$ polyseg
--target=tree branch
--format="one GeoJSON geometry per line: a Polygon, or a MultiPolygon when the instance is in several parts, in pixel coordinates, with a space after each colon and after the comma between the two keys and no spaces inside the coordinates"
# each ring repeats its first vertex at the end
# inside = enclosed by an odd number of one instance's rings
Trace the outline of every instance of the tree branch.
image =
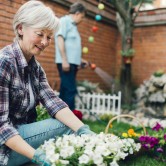
{"type": "Polygon", "coordinates": [[[142,5],[144,2],[144,0],[141,0],[140,4],[137,11],[132,19],[133,23],[134,23],[135,20],[139,13],[139,10],[142,5]]]}
{"type": "Polygon", "coordinates": [[[128,20],[128,16],[126,11],[123,5],[123,3],[118,0],[115,0],[114,3],[115,7],[119,13],[121,17],[122,17],[125,22],[128,20]]]}
{"type": "Polygon", "coordinates": [[[116,16],[117,24],[119,31],[121,35],[122,36],[123,36],[125,27],[124,20],[123,20],[118,12],[116,12],[116,16]]]}

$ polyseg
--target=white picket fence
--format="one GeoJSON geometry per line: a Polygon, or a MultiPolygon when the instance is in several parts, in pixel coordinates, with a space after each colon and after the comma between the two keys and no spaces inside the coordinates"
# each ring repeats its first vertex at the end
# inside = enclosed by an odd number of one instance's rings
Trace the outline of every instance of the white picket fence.
{"type": "Polygon", "coordinates": [[[118,95],[113,95],[107,94],[109,95],[104,94],[88,93],[80,93],[79,96],[76,97],[76,109],[81,110],[83,112],[87,112],[89,111],[93,113],[100,114],[105,114],[120,115],[121,113],[121,92],[118,92],[118,95]]]}

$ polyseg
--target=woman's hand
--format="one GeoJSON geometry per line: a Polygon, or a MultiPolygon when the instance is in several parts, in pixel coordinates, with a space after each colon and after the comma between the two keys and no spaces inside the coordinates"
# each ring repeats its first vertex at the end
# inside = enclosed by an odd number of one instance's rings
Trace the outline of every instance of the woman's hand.
{"type": "Polygon", "coordinates": [[[92,135],[96,134],[92,131],[90,129],[88,125],[84,125],[78,129],[76,133],[78,134],[76,135],[82,136],[80,135],[87,134],[92,135]]]}
{"type": "Polygon", "coordinates": [[[44,166],[51,166],[50,162],[47,161],[46,158],[45,152],[40,148],[38,148],[35,152],[34,157],[33,155],[32,161],[33,163],[38,164],[44,166]]]}

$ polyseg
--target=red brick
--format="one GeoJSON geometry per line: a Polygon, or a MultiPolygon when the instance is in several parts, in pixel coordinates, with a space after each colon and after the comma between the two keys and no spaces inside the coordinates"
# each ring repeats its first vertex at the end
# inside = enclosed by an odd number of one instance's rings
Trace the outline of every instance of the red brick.
{"type": "MultiPolygon", "coordinates": [[[[78,26],[81,35],[82,41],[82,46],[87,46],[89,49],[89,53],[82,56],[87,59],[87,60],[95,64],[110,75],[118,78],[120,74],[121,60],[120,52],[121,48],[121,40],[120,35],[116,27],[101,22],[97,22],[92,18],[86,17],[83,23],[78,26]],[[97,33],[93,33],[91,29],[93,25],[97,25],[99,29],[97,33]],[[88,43],[88,36],[92,36],[95,38],[94,43],[88,43]]],[[[136,51],[135,57],[133,59],[132,65],[132,69],[133,83],[138,85],[144,81],[142,80],[149,78],[151,74],[160,68],[165,68],[166,60],[165,54],[166,55],[165,45],[166,41],[166,30],[165,25],[161,26],[156,26],[136,28],[134,31],[133,47],[136,51]]],[[[0,48],[12,42],[14,37],[14,33],[12,27],[12,19],[14,14],[21,5],[28,0],[19,1],[21,0],[14,0],[12,1],[3,1],[0,6],[0,48]]],[[[55,58],[55,45],[54,38],[49,48],[46,49],[42,55],[37,58],[45,70],[48,78],[48,80],[51,86],[54,86],[56,79],[56,89],[58,89],[60,81],[56,66],[54,62],[55,58]]],[[[98,75],[93,71],[87,67],[87,69],[78,71],[78,80],[87,80],[91,81],[95,83],[99,83],[103,88],[107,88],[104,83],[98,75]]],[[[58,4],[54,1],[50,1],[42,0],[47,4],[54,10],[56,14],[60,17],[68,13],[68,8],[62,6],[58,4]]],[[[96,2],[89,1],[89,3],[96,8],[96,2]]],[[[148,13],[142,13],[142,17],[148,15],[148,13]]]]}

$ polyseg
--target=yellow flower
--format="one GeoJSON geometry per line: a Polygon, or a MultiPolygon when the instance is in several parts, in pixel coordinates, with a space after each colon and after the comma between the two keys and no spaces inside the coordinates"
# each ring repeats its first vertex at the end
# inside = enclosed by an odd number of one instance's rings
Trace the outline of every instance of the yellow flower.
{"type": "Polygon", "coordinates": [[[128,132],[128,134],[133,135],[134,134],[134,130],[133,129],[129,129],[128,132]]]}
{"type": "Polygon", "coordinates": [[[109,128],[112,128],[114,126],[111,124],[110,123],[109,128]]]}
{"type": "Polygon", "coordinates": [[[126,133],[122,133],[122,136],[125,138],[129,137],[128,136],[128,134],[126,133]]]}
{"type": "Polygon", "coordinates": [[[141,135],[142,134],[136,133],[135,132],[135,137],[140,137],[141,135]]]}

